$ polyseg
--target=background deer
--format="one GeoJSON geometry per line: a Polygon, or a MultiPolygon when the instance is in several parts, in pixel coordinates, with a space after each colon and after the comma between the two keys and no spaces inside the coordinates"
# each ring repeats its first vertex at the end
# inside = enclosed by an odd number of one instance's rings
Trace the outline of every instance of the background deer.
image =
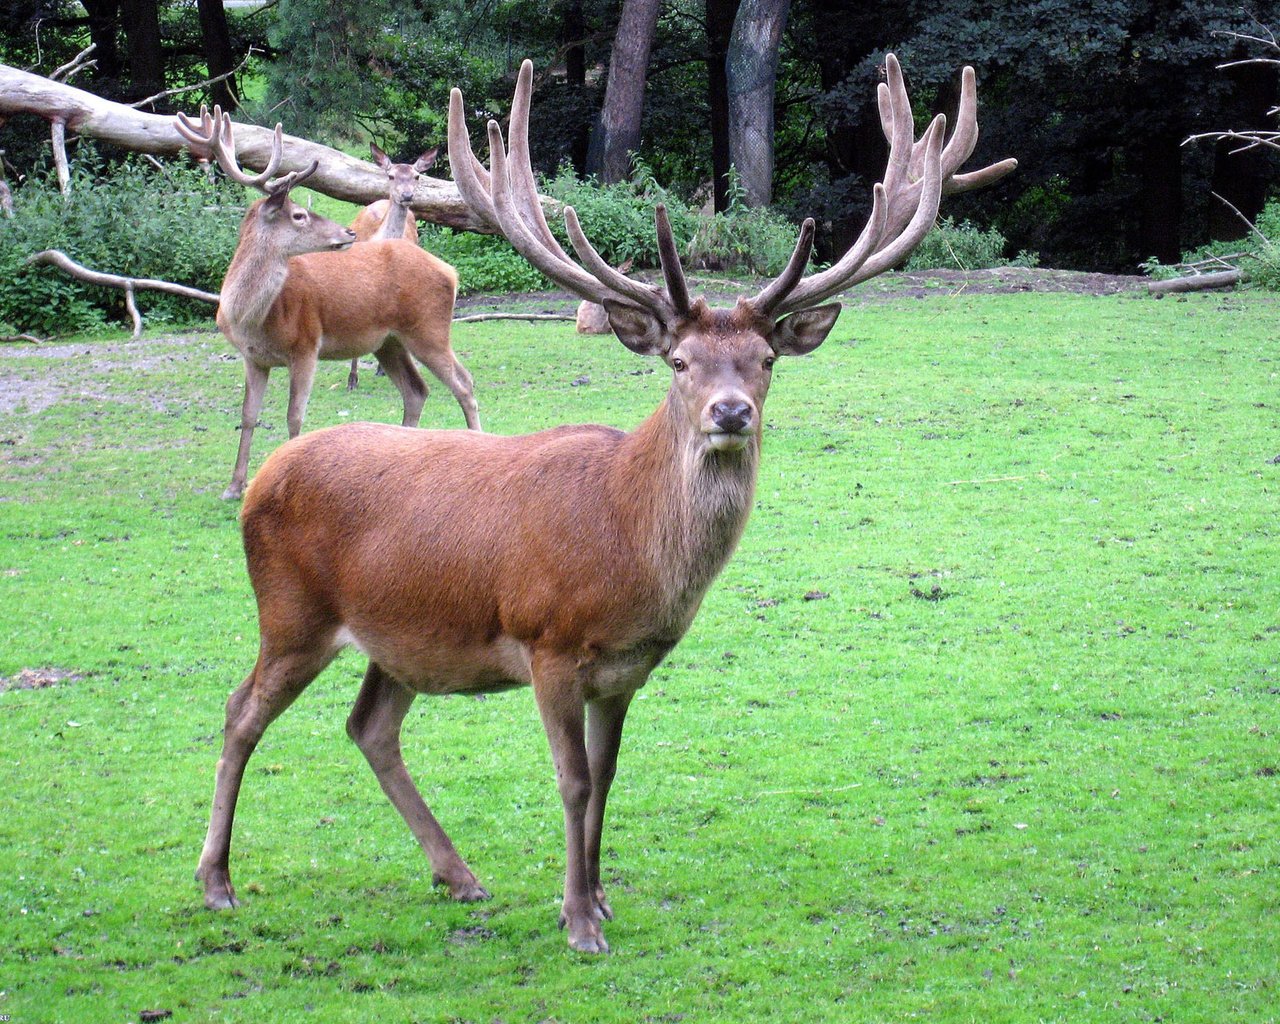
{"type": "MultiPolygon", "coordinates": [[[[410,208],[418,178],[434,164],[439,147],[424,152],[411,164],[395,163],[375,144],[371,142],[370,149],[374,162],[388,176],[389,194],[387,199],[377,201],[362,208],[351,222],[350,227],[355,233],[357,242],[402,238],[416,242],[419,236],[415,216],[410,208]]],[[[352,358],[348,379],[348,390],[355,390],[358,385],[358,358],[352,358]]]]}
{"type": "Polygon", "coordinates": [[[177,128],[200,155],[211,151],[230,178],[268,193],[251,205],[242,223],[238,246],[222,285],[216,322],[244,360],[246,380],[238,455],[224,499],[240,498],[245,486],[251,442],[271,368],[285,366],[289,372],[288,432],[294,438],[300,432],[318,359],[351,359],[372,352],[403,396],[403,426],[417,426],[428,389],[409,354],[421,361],[455,395],[470,429],[481,429],[471,377],[451,350],[450,333],[457,278],[452,267],[402,238],[353,246],[355,233],[292,203],[287,193],[316,168],[272,178],[282,157],[282,132],[278,124],[271,157],[264,172],[250,176],[236,162],[231,120],[216,107],[212,117],[203,108],[199,125],[179,114],[177,128]]]}
{"type": "Polygon", "coordinates": [[[228,861],[234,809],[247,760],[267,727],[348,643],[368,654],[369,666],[346,728],[430,859],[435,880],[461,901],[489,896],[422,800],[400,756],[400,725],[417,694],[478,693],[531,684],[552,753],[566,824],[566,872],[561,918],[573,949],[607,951],[600,921],[613,917],[600,877],[601,832],[624,723],[633,695],[688,629],[706,590],[733,552],[751,509],[760,453],[762,411],[776,358],[809,353],[822,343],[841,309],[827,298],[903,260],[932,226],[942,193],[985,185],[1014,168],[1011,159],[966,175],[956,173],[977,141],[974,74],[966,67],[957,128],[946,146],[941,115],[916,143],[900,68],[890,55],[879,108],[892,151],[868,224],[849,252],[827,271],[805,278],[814,224],[806,220],[787,268],[758,294],[724,310],[690,298],[664,209],[656,221],[664,286],[635,282],[606,264],[583,235],[572,207],[563,211],[580,266],[556,244],[541,211],[529,162],[528,121],[532,65],[520,69],[510,124],[510,152],[490,120],[491,170],[471,154],[458,89],[451,96],[449,142],[454,177],[467,202],[560,286],[607,308],[617,338],[634,353],[661,358],[672,369],[670,391],[655,412],[630,434],[601,425],[565,426],[518,438],[355,423],[312,433],[283,445],[268,459],[248,490],[242,516],[248,570],[259,606],[260,649],[256,665],[229,699],[210,824],[197,873],[209,908],[235,906],[228,861]]]}

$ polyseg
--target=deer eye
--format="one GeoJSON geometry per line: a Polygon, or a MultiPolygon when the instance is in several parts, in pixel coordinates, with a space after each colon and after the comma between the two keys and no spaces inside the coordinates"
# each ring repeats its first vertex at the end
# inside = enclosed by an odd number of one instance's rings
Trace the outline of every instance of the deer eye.
{"type": "Polygon", "coordinates": [[[686,362],[679,358],[673,358],[671,365],[676,372],[684,372],[688,368],[686,362]]]}
{"type": "Polygon", "coordinates": [[[763,367],[766,371],[771,370],[777,358],[771,356],[765,359],[762,363],[763,367]]]}
{"type": "Polygon", "coordinates": [[[308,214],[304,211],[295,211],[292,216],[293,221],[300,224],[307,222],[308,214]]]}

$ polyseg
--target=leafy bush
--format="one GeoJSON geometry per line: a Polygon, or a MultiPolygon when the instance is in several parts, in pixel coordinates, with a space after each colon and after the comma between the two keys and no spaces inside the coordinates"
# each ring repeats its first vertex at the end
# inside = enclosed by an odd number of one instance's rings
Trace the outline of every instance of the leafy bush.
{"type": "MultiPolygon", "coordinates": [[[[27,265],[26,258],[34,252],[55,247],[91,269],[135,277],[152,277],[183,283],[216,293],[235,248],[244,199],[243,188],[222,183],[211,184],[198,169],[171,165],[158,174],[152,166],[133,160],[114,166],[107,174],[83,159],[73,174],[70,195],[63,198],[50,174],[26,181],[14,194],[15,217],[0,222],[0,320],[18,329],[48,336],[95,330],[126,320],[123,292],[80,282],[51,267],[27,265]]],[[[186,322],[209,317],[209,305],[155,292],[144,292],[138,298],[148,321],[186,322]]]]}
{"type": "Polygon", "coordinates": [[[725,212],[699,218],[694,236],[688,248],[688,257],[691,265],[710,269],[731,270],[770,276],[776,275],[784,269],[795,247],[798,231],[794,224],[768,207],[748,208],[743,201],[745,194],[740,185],[735,171],[731,169],[728,184],[728,208],[725,212]]]}
{"type": "Polygon", "coordinates": [[[459,231],[420,223],[419,243],[427,250],[453,266],[459,272],[459,294],[517,292],[543,290],[552,287],[551,283],[512,248],[504,238],[459,231]]]}
{"type": "Polygon", "coordinates": [[[1038,262],[1038,254],[1023,251],[1011,259],[1005,257],[1006,239],[995,227],[985,231],[966,220],[957,224],[948,216],[930,231],[904,264],[904,271],[918,271],[932,269],[982,269],[1005,266],[1035,266],[1038,262]]]}

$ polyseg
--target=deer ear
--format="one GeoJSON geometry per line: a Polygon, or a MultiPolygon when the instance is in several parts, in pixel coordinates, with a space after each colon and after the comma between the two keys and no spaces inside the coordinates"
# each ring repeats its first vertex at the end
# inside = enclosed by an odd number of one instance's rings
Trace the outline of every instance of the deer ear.
{"type": "Polygon", "coordinates": [[[434,164],[439,152],[440,147],[438,146],[430,150],[423,152],[418,158],[413,165],[414,171],[421,175],[434,164]]]}
{"type": "Polygon", "coordinates": [[[288,199],[288,189],[282,189],[269,195],[262,203],[262,214],[269,219],[273,219],[277,217],[285,210],[288,199]]]}
{"type": "Polygon", "coordinates": [[[771,346],[778,355],[803,355],[813,351],[824,342],[842,310],[839,302],[792,313],[777,322],[770,340],[771,346]]]}
{"type": "Polygon", "coordinates": [[[660,318],[648,310],[607,297],[603,302],[611,326],[618,339],[630,350],[642,355],[661,355],[667,351],[668,345],[666,326],[660,318]]]}
{"type": "Polygon", "coordinates": [[[375,143],[371,142],[370,149],[373,159],[379,168],[385,169],[391,162],[388,156],[375,143]]]}

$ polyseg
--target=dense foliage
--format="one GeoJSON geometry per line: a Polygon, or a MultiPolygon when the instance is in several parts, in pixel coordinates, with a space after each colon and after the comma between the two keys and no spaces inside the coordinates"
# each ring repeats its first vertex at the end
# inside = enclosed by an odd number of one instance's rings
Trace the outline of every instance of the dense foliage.
{"type": "MultiPolygon", "coordinates": [[[[129,160],[113,166],[109,175],[92,159],[78,160],[69,196],[62,196],[51,176],[32,177],[17,192],[15,218],[0,220],[0,324],[44,335],[59,335],[95,329],[125,318],[123,292],[76,281],[49,267],[28,265],[25,258],[39,250],[57,248],[88,267],[128,276],[167,279],[217,293],[234,248],[244,208],[244,189],[218,181],[211,183],[198,169],[170,163],[160,171],[140,160],[129,160]]],[[[141,293],[139,301],[149,322],[185,322],[210,316],[209,305],[157,292],[141,293]]]]}
{"type": "MultiPolygon", "coordinates": [[[[1280,0],[1264,0],[1245,12],[1232,0],[1041,0],[1031,5],[911,0],[898,4],[852,5],[829,0],[793,0],[777,70],[774,210],[794,220],[810,214],[819,219],[819,257],[829,260],[850,242],[865,216],[871,184],[883,170],[884,145],[876,119],[874,93],[885,51],[902,56],[919,120],[954,107],[958,67],[971,62],[979,71],[982,133],[976,160],[1018,155],[1020,171],[993,190],[950,200],[946,213],[1006,236],[1014,250],[1038,250],[1047,263],[1091,269],[1132,269],[1151,256],[1167,262],[1212,238],[1239,238],[1244,226],[1211,194],[1217,192],[1252,219],[1260,210],[1275,179],[1274,161],[1259,152],[1232,154],[1228,145],[1180,145],[1189,134],[1230,126],[1263,127],[1280,96],[1275,67],[1218,68],[1219,63],[1259,52],[1224,31],[1266,35],[1262,25],[1280,23],[1280,0]]],[[[506,1],[481,5],[442,0],[395,6],[384,0],[346,7],[321,0],[282,0],[261,11],[232,16],[231,39],[238,55],[251,44],[261,49],[243,76],[247,116],[284,119],[290,130],[340,144],[371,136],[390,151],[416,152],[443,139],[448,89],[459,84],[468,98],[470,124],[482,148],[485,118],[506,115],[513,71],[521,56],[534,57],[533,157],[540,172],[555,176],[566,163],[583,176],[587,137],[600,109],[620,0],[506,1]]],[[[666,189],[699,207],[708,197],[712,163],[707,53],[710,13],[726,8],[725,0],[671,0],[663,5],[653,42],[640,159],[666,189]]],[[[0,41],[0,60],[47,71],[89,39],[90,29],[70,3],[48,0],[37,46],[31,3],[10,14],[0,41]]],[[[168,86],[201,77],[193,9],[177,0],[151,0],[171,42],[163,51],[168,86]]],[[[109,95],[125,94],[134,49],[127,25],[120,24],[115,77],[84,75],[76,83],[109,95]]],[[[24,129],[3,139],[19,172],[36,157],[40,133],[24,129]]]]}

